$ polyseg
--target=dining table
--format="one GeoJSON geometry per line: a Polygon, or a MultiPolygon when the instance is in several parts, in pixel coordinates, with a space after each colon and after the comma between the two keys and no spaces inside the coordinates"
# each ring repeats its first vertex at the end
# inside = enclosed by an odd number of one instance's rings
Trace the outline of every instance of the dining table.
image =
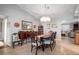
{"type": "Polygon", "coordinates": [[[38,35],[37,34],[37,38],[40,39],[41,37],[46,38],[51,36],[51,34],[49,33],[44,33],[46,34],[38,35]]]}

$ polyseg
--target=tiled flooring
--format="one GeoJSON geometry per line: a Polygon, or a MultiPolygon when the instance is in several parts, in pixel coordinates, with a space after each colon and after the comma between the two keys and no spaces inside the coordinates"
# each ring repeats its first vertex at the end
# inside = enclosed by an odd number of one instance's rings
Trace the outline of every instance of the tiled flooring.
{"type": "MultiPolygon", "coordinates": [[[[44,52],[40,49],[38,51],[38,55],[78,55],[79,53],[79,45],[75,45],[73,42],[73,39],[63,38],[61,39],[63,40],[57,40],[56,45],[52,52],[51,52],[50,48],[46,48],[44,52]]],[[[32,53],[31,51],[31,47],[30,43],[26,43],[28,44],[24,44],[23,46],[16,46],[14,49],[9,47],[1,49],[0,50],[0,55],[35,55],[35,50],[34,48],[32,53]]]]}

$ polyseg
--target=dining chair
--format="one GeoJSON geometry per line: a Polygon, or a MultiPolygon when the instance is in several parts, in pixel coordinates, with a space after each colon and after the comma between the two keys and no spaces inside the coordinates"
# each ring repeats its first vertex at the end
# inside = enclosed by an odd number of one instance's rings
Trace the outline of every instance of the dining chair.
{"type": "Polygon", "coordinates": [[[52,50],[52,46],[54,49],[56,41],[55,40],[56,36],[56,32],[52,32],[51,36],[46,38],[43,38],[44,49],[46,45],[47,47],[47,45],[50,46],[51,52],[52,50]]]}
{"type": "Polygon", "coordinates": [[[36,51],[35,53],[37,56],[38,47],[41,46],[41,42],[39,41],[37,37],[37,33],[35,32],[34,31],[31,37],[31,53],[33,49],[35,46],[36,51]]]}
{"type": "Polygon", "coordinates": [[[52,42],[53,49],[56,45],[56,36],[57,32],[53,32],[51,36],[52,38],[53,44],[52,42]]]}
{"type": "Polygon", "coordinates": [[[49,38],[42,38],[43,42],[43,51],[44,51],[46,46],[50,46],[51,52],[52,50],[52,44],[51,37],[47,37],[49,38]]]}
{"type": "Polygon", "coordinates": [[[57,32],[54,32],[54,39],[56,39],[56,36],[57,32]]]}
{"type": "Polygon", "coordinates": [[[21,44],[22,46],[25,40],[27,44],[27,36],[25,31],[20,31],[18,32],[19,38],[21,40],[21,44]]]}
{"type": "Polygon", "coordinates": [[[12,36],[12,46],[14,49],[16,42],[18,45],[21,44],[21,41],[18,36],[18,33],[13,33],[12,36]]]}

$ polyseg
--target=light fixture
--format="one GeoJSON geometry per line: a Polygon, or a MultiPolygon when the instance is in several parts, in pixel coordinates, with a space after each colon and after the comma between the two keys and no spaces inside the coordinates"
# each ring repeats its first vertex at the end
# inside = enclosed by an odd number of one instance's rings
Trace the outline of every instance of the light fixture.
{"type": "Polygon", "coordinates": [[[47,9],[45,10],[49,9],[50,9],[50,8],[49,4],[43,4],[42,7],[43,8],[47,9]]]}
{"type": "Polygon", "coordinates": [[[42,17],[40,19],[41,22],[50,22],[51,20],[51,18],[46,16],[42,17]]]}

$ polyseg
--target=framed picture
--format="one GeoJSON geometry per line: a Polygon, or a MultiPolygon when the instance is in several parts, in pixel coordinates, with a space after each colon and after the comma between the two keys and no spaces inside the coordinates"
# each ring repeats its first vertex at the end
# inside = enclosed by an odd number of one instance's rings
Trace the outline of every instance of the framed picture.
{"type": "Polygon", "coordinates": [[[36,25],[34,25],[33,28],[36,28],[36,25]]]}
{"type": "Polygon", "coordinates": [[[22,21],[22,30],[32,30],[32,22],[26,21],[22,21]]]}
{"type": "Polygon", "coordinates": [[[14,25],[15,27],[19,27],[21,25],[17,22],[15,22],[14,25]]]}
{"type": "Polygon", "coordinates": [[[52,24],[52,28],[57,28],[57,25],[56,24],[52,24]]]}
{"type": "Polygon", "coordinates": [[[47,29],[50,29],[50,24],[47,24],[47,29]]]}

